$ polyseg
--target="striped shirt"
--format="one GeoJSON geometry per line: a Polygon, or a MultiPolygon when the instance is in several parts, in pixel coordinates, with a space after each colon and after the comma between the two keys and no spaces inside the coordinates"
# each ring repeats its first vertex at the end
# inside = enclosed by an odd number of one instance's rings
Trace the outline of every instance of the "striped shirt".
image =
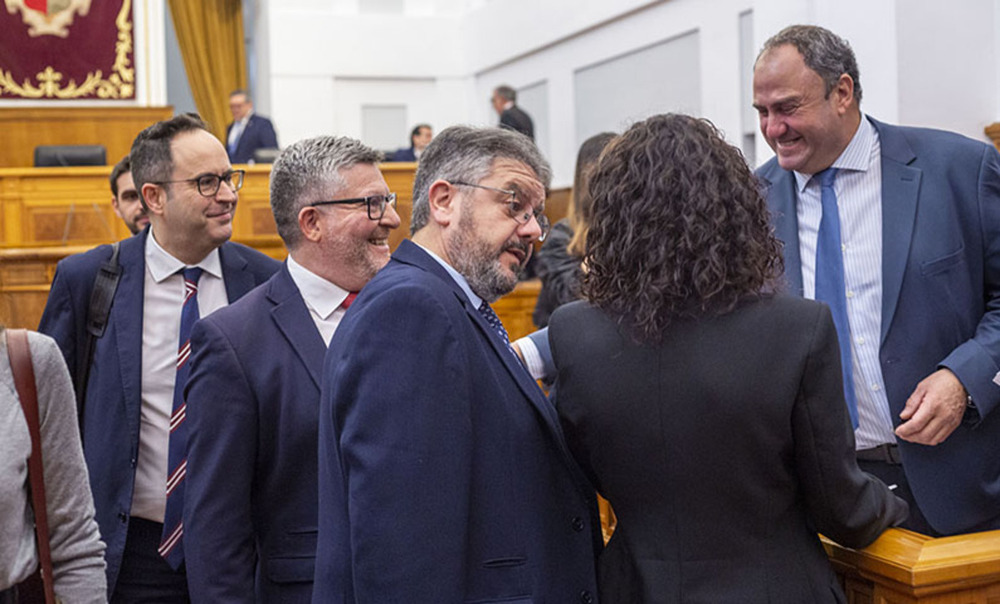
{"type": "MultiPolygon", "coordinates": [[[[850,143],[831,166],[839,169],[835,183],[841,225],[848,318],[851,333],[852,367],[858,408],[859,426],[855,433],[857,449],[864,449],[885,443],[895,443],[895,438],[879,358],[882,294],[882,224],[880,144],[877,132],[868,120],[862,115],[861,123],[850,143]]],[[[795,172],[798,194],[797,212],[802,275],[805,298],[815,298],[815,272],[818,231],[822,213],[819,179],[806,174],[795,172]]]]}

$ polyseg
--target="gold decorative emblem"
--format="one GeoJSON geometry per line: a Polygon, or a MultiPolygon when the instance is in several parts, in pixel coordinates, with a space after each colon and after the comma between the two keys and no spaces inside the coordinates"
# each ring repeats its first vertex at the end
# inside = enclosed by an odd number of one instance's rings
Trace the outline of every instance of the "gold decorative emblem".
{"type": "Polygon", "coordinates": [[[25,24],[29,26],[28,34],[32,37],[36,37],[44,35],[52,35],[64,38],[68,36],[68,27],[72,24],[76,14],[86,16],[90,10],[91,0],[4,0],[9,14],[14,14],[20,9],[25,24]]]}
{"type": "MultiPolygon", "coordinates": [[[[36,75],[34,83],[26,79],[20,84],[15,81],[10,71],[0,70],[0,90],[25,98],[36,99],[45,98],[74,99],[94,94],[103,99],[131,98],[134,94],[135,68],[130,66],[129,54],[132,50],[132,23],[129,17],[132,0],[124,0],[115,22],[118,32],[112,73],[105,79],[101,70],[88,73],[84,82],[78,85],[72,78],[63,86],[64,75],[50,65],[36,75]]],[[[86,16],[90,8],[91,0],[4,0],[10,14],[21,9],[24,22],[29,26],[29,36],[54,35],[65,38],[77,12],[82,16],[86,16]]]]}

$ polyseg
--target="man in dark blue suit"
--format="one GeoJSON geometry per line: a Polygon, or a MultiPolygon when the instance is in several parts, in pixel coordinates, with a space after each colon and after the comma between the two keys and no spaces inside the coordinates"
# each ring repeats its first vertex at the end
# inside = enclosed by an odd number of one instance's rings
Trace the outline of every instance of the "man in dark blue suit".
{"type": "Polygon", "coordinates": [[[412,129],[410,137],[412,145],[408,148],[401,148],[394,153],[390,161],[399,162],[415,162],[419,160],[424,150],[431,141],[433,136],[433,132],[430,124],[419,124],[412,129]]]}
{"type": "Polygon", "coordinates": [[[401,223],[394,209],[395,200],[377,166],[379,153],[352,139],[324,136],[297,142],[284,150],[271,171],[270,199],[278,231],[290,252],[285,266],[268,281],[237,302],[198,322],[192,336],[192,372],[187,384],[189,434],[184,547],[193,602],[307,602],[311,601],[317,524],[317,426],[322,368],[326,347],[354,296],[389,259],[388,235],[401,223]]]}
{"type": "Polygon", "coordinates": [[[268,118],[256,114],[253,109],[253,104],[247,92],[243,90],[237,90],[230,94],[229,105],[234,121],[227,126],[225,143],[231,162],[235,164],[251,163],[254,157],[254,152],[259,149],[278,149],[278,144],[275,131],[271,122],[268,118]]]}
{"type": "Polygon", "coordinates": [[[491,103],[499,118],[499,127],[509,129],[521,133],[534,141],[534,133],[533,120],[526,112],[516,105],[516,90],[506,85],[500,85],[494,91],[491,98],[491,103]]]}
{"type": "Polygon", "coordinates": [[[814,26],[791,26],[769,39],[758,58],[754,69],[754,100],[763,134],[777,156],[758,170],[775,218],[777,235],[784,240],[787,281],[794,292],[829,302],[834,313],[845,361],[845,394],[855,405],[857,453],[861,467],[883,479],[911,504],[909,528],[934,535],[1000,529],[1000,417],[995,411],[1000,398],[1000,158],[994,147],[944,131],[890,126],[860,113],[861,86],[851,46],[831,32],[814,26]],[[828,276],[839,272],[837,287],[827,288],[828,276]],[[823,245],[832,232],[834,245],[823,245]]]}
{"type": "Polygon", "coordinates": [[[150,217],[150,227],[120,243],[118,261],[121,271],[104,335],[97,339],[89,368],[83,366],[87,342],[88,309],[97,272],[113,253],[107,244],[59,262],[39,330],[55,338],[75,379],[89,369],[83,420],[84,447],[101,535],[107,545],[106,553],[109,596],[113,602],[155,601],[180,602],[188,600],[184,571],[170,566],[160,555],[166,505],[168,445],[179,360],[178,348],[182,309],[190,289],[179,271],[193,266],[201,269],[195,301],[202,316],[240,297],[271,276],[281,264],[255,251],[229,241],[242,173],[233,170],[222,146],[197,116],[186,114],[152,125],[137,136],[130,151],[133,178],[150,217]]]}
{"type": "Polygon", "coordinates": [[[452,127],[439,134],[424,153],[415,180],[411,241],[403,241],[386,267],[364,289],[336,332],[325,360],[319,424],[319,535],[313,603],[460,602],[591,602],[596,597],[594,548],[599,536],[594,493],[568,453],[555,411],[510,349],[502,325],[488,304],[513,289],[533,247],[549,228],[542,212],[550,171],[530,140],[505,130],[452,127]]]}

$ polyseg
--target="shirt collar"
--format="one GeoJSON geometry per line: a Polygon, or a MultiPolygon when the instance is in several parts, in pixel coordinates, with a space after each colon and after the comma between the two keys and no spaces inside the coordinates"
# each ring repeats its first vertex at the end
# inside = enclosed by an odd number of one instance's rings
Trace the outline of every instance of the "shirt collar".
{"type": "Polygon", "coordinates": [[[478,309],[482,303],[483,299],[474,293],[468,283],[465,277],[461,274],[449,264],[433,252],[425,247],[414,243],[428,254],[445,269],[452,278],[459,286],[466,295],[475,308],[478,309]]]}
{"type": "MultiPolygon", "coordinates": [[[[159,283],[186,267],[187,265],[162,248],[155,239],[152,227],[146,237],[145,254],[146,264],[155,282],[159,283]]],[[[193,266],[201,267],[203,271],[218,278],[222,278],[221,262],[218,248],[214,248],[205,258],[193,266]]]]}
{"type": "MultiPolygon", "coordinates": [[[[873,126],[862,112],[860,124],[848,145],[830,167],[842,170],[865,172],[869,169],[872,150],[877,135],[873,126]]],[[[794,172],[799,193],[803,192],[813,175],[794,172]]]]}
{"type": "Polygon", "coordinates": [[[289,272],[301,295],[306,304],[322,319],[328,319],[341,305],[350,292],[317,275],[294,260],[290,253],[286,261],[289,272]]]}

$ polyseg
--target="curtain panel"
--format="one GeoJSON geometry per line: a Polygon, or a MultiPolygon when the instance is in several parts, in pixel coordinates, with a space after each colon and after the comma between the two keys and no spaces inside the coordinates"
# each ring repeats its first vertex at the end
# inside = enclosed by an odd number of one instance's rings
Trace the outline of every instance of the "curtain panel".
{"type": "Polygon", "coordinates": [[[220,139],[224,139],[226,127],[231,120],[228,104],[229,93],[234,90],[246,88],[247,80],[241,0],[168,0],[181,53],[185,66],[193,98],[201,116],[220,139]]]}

